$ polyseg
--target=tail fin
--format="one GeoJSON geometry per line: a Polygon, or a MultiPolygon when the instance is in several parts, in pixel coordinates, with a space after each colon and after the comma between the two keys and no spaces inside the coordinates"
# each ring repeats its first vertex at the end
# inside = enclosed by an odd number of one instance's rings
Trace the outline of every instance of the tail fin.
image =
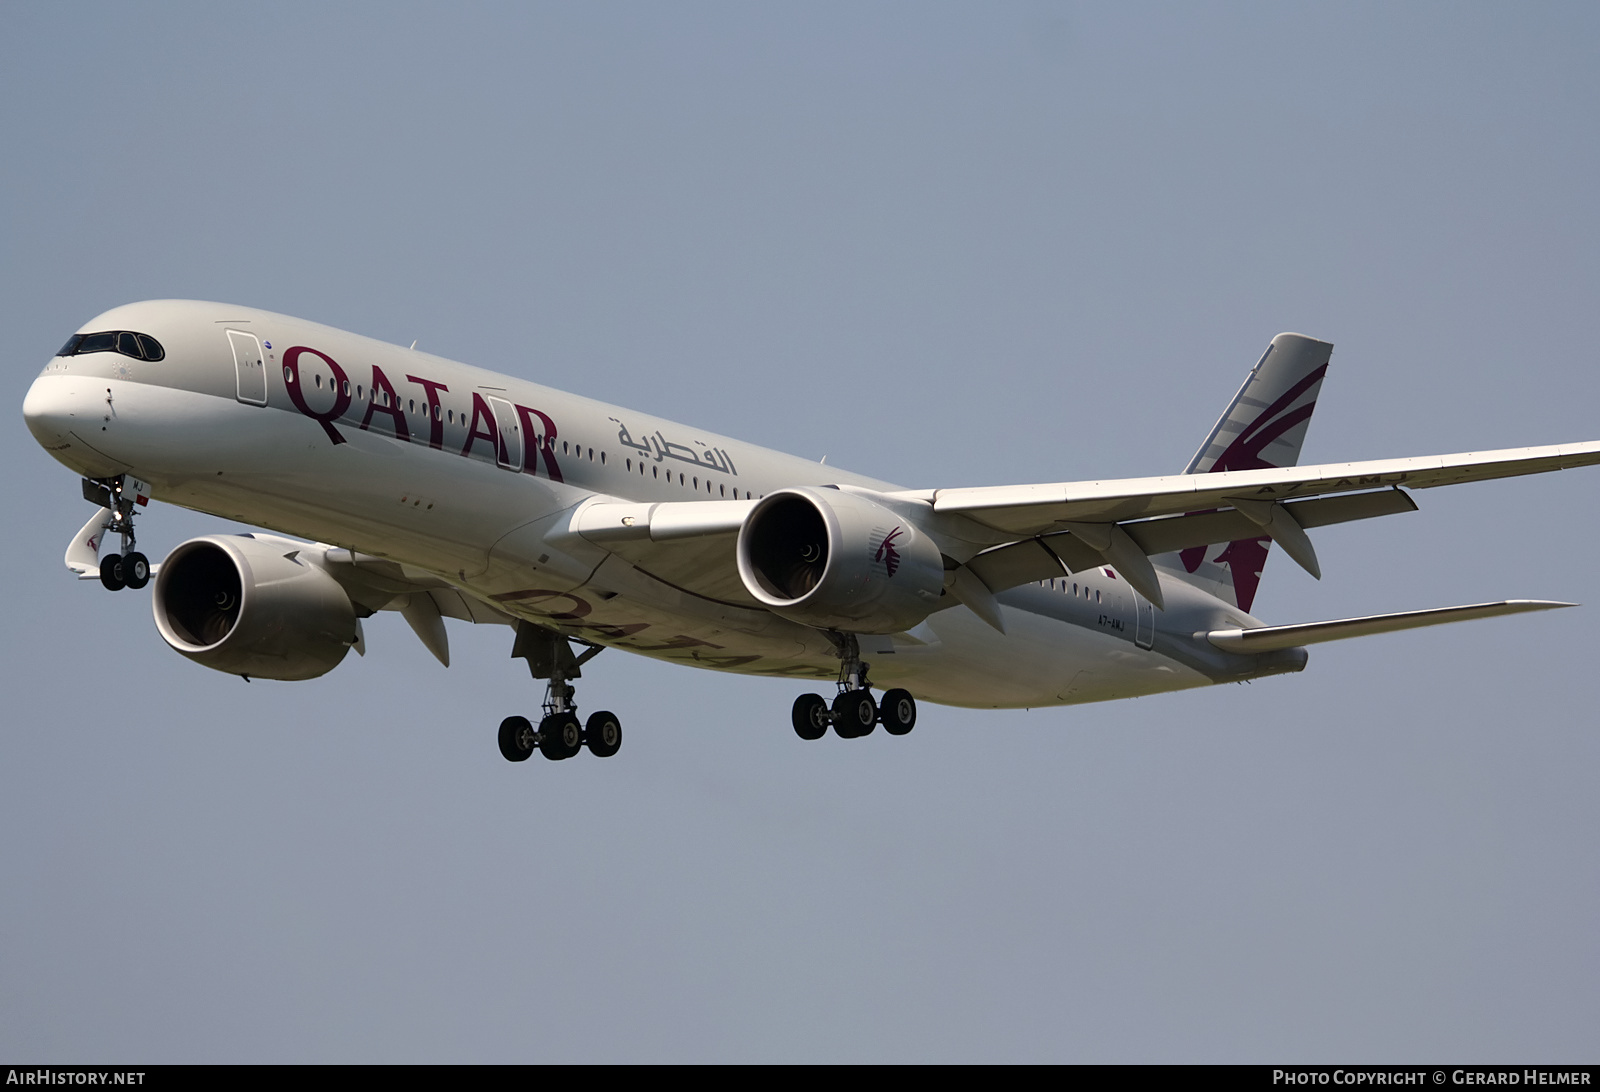
{"type": "MultiPolygon", "coordinates": [[[[1332,351],[1332,344],[1285,332],[1274,339],[1184,471],[1192,474],[1296,465],[1332,351]]],[[[1189,549],[1152,558],[1152,562],[1247,611],[1251,609],[1272,539],[1264,537],[1189,549]]]]}

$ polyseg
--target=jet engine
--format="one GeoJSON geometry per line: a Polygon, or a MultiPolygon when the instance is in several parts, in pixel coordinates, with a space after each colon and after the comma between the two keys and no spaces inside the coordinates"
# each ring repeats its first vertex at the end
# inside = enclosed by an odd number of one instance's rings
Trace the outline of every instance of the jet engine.
{"type": "Polygon", "coordinates": [[[247,536],[217,535],[188,540],[175,548],[162,565],[154,584],[153,607],[156,624],[166,643],[185,656],[214,670],[256,678],[299,680],[321,676],[339,664],[357,638],[357,622],[351,600],[337,581],[321,568],[297,557],[301,550],[291,542],[247,536]]]}
{"type": "Polygon", "coordinates": [[[737,544],[737,562],[743,585],[753,597],[781,616],[813,627],[863,633],[893,633],[917,625],[937,607],[944,580],[943,558],[937,546],[911,520],[865,497],[833,489],[791,488],[771,493],[758,503],[741,526],[737,544]]]}

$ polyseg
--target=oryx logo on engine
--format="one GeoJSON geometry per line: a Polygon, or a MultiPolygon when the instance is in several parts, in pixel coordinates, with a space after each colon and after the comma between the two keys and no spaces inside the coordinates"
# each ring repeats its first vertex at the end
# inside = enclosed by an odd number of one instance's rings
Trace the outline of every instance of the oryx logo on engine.
{"type": "Polygon", "coordinates": [[[898,526],[883,537],[878,546],[874,556],[874,561],[884,562],[888,577],[893,577],[900,564],[900,556],[894,545],[894,541],[902,532],[903,528],[898,526]]]}

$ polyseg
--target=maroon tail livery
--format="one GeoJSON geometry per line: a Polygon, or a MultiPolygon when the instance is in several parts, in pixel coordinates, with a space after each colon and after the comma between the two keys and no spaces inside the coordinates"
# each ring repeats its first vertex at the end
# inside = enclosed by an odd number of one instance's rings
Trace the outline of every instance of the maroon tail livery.
{"type": "MultiPolygon", "coordinates": [[[[1332,344],[1286,332],[1275,337],[1185,470],[1189,474],[1296,466],[1332,351],[1332,344]]],[[[1196,547],[1151,559],[1157,564],[1250,611],[1272,541],[1264,536],[1205,547],[1196,547]]]]}

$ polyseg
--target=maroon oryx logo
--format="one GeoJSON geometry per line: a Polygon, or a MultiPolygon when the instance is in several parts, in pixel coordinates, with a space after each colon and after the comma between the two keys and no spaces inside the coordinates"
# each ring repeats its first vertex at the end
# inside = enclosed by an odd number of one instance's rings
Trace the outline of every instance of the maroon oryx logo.
{"type": "Polygon", "coordinates": [[[902,528],[898,526],[884,536],[875,554],[874,560],[885,562],[888,577],[893,577],[900,564],[900,556],[893,544],[893,540],[901,534],[902,528]]]}

